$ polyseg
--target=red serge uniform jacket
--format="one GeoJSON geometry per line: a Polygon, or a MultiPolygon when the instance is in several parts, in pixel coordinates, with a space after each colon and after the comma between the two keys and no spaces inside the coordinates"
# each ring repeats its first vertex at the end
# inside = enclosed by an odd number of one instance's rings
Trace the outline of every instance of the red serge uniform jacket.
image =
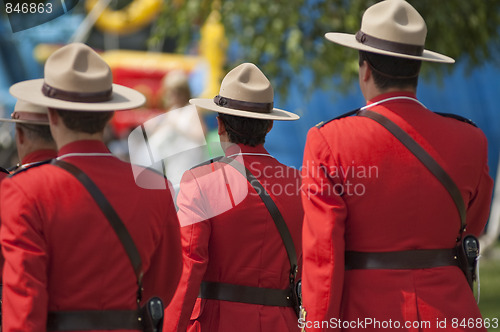
{"type": "MultiPolygon", "coordinates": [[[[281,238],[273,219],[255,190],[237,170],[220,162],[214,162],[192,169],[184,174],[177,201],[179,209],[178,214],[181,226],[184,266],[183,274],[171,305],[166,311],[165,331],[185,331],[190,322],[189,331],[249,332],[270,331],[298,331],[297,318],[292,308],[203,299],[197,299],[201,281],[230,283],[238,285],[282,289],[289,287],[290,264],[281,238]]],[[[290,231],[297,253],[301,254],[301,232],[303,213],[300,198],[300,175],[298,170],[285,166],[269,155],[263,146],[252,147],[243,145],[235,145],[226,151],[226,155],[243,163],[262,184],[278,207],[290,231]]]]}
{"type": "MultiPolygon", "coordinates": [[[[409,270],[344,270],[344,251],[381,252],[421,249],[438,249],[453,248],[460,229],[460,219],[456,206],[444,187],[407,148],[382,126],[371,119],[354,116],[332,121],[309,131],[305,149],[303,167],[303,202],[305,214],[303,232],[303,301],[307,316],[307,331],[332,330],[341,327],[376,329],[381,328],[400,327],[407,331],[437,330],[436,322],[446,320],[450,329],[453,320],[460,322],[481,317],[473,295],[461,270],[454,266],[409,270]],[[418,324],[423,328],[404,329],[405,323],[418,324]]],[[[483,230],[488,217],[493,182],[488,173],[487,158],[487,141],[481,130],[467,123],[433,113],[413,99],[395,99],[369,108],[393,121],[424,147],[449,174],[460,190],[467,208],[467,233],[478,235],[483,230]]],[[[416,98],[412,93],[389,93],[377,97],[368,103],[374,103],[391,97],[416,98]]]]}
{"type": "Polygon", "coordinates": [[[57,157],[57,152],[56,150],[48,149],[44,149],[40,150],[37,150],[32,152],[28,154],[23,158],[21,163],[22,163],[21,167],[25,168],[37,163],[40,162],[52,159],[57,157]]]}
{"type": "MultiPolygon", "coordinates": [[[[1,215],[2,223],[0,238],[5,259],[3,295],[3,331],[46,331],[47,311],[90,310],[136,310],[137,280],[130,261],[116,234],[91,196],[75,177],[66,171],[49,163],[40,166],[29,168],[3,181],[1,188],[1,215]]],[[[143,301],[155,295],[160,297],[168,304],[176,288],[182,267],[179,227],[170,191],[142,189],[136,185],[130,165],[112,156],[102,142],[89,140],[70,143],[60,149],[59,158],[80,168],[96,183],[120,217],[131,235],[142,259],[143,281],[143,301]]],[[[167,181],[161,175],[157,181],[167,181]]]]}
{"type": "MultiPolygon", "coordinates": [[[[18,170],[26,168],[36,164],[37,163],[52,159],[57,157],[57,151],[50,149],[44,149],[40,150],[37,150],[30,153],[25,156],[21,162],[23,164],[17,168],[14,172],[18,170]]],[[[3,263],[4,261],[2,253],[0,251],[0,284],[2,279],[3,263]]],[[[9,173],[3,173],[3,171],[0,175],[0,183],[9,173]]]]}

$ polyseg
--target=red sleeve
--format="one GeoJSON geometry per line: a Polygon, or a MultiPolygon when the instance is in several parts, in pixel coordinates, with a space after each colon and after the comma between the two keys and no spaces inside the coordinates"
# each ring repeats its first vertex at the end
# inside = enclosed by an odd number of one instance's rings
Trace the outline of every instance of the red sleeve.
{"type": "MultiPolygon", "coordinates": [[[[4,258],[2,253],[0,249],[0,284],[2,284],[3,267],[4,265],[4,258]]],[[[7,174],[2,172],[0,172],[0,184],[7,176],[7,174]]]]}
{"type": "Polygon", "coordinates": [[[480,175],[475,194],[469,202],[467,208],[467,229],[466,233],[478,236],[482,233],[489,217],[493,186],[493,181],[489,174],[489,170],[487,160],[487,143],[486,138],[483,134],[484,145],[484,165],[482,173],[480,175]]]}
{"type": "MultiPolygon", "coordinates": [[[[347,211],[343,198],[334,192],[335,185],[341,186],[340,179],[328,176],[329,171],[335,171],[335,161],[329,148],[320,132],[316,127],[309,131],[305,148],[302,172],[302,200],[304,208],[303,239],[303,274],[302,278],[303,306],[307,313],[306,318],[308,327],[314,326],[314,322],[328,321],[332,318],[339,318],[344,276],[344,234],[347,211]]],[[[307,328],[307,331],[316,331],[321,329],[307,328]]],[[[299,321],[299,325],[306,323],[299,321]]]]}
{"type": "Polygon", "coordinates": [[[3,303],[2,312],[4,317],[2,331],[45,331],[48,304],[47,283],[47,267],[48,263],[47,246],[39,223],[40,217],[35,201],[29,198],[13,180],[7,179],[2,184],[0,203],[2,226],[0,230],[0,240],[5,261],[3,275],[3,303]]]}
{"type": "Polygon", "coordinates": [[[186,331],[199,292],[199,288],[208,263],[208,245],[211,231],[210,222],[207,220],[199,221],[204,214],[202,202],[202,194],[196,182],[187,171],[181,182],[180,191],[177,200],[179,209],[178,213],[180,225],[188,225],[181,227],[181,236],[183,255],[183,271],[179,285],[170,305],[166,308],[165,315],[164,332],[175,331],[186,331]],[[186,178],[190,178],[189,182],[186,178]]]}
{"type": "Polygon", "coordinates": [[[182,254],[180,236],[179,224],[174,205],[172,200],[171,195],[164,195],[168,198],[167,218],[164,222],[160,242],[151,260],[151,265],[148,271],[144,274],[143,281],[143,286],[144,290],[143,297],[143,302],[149,299],[153,296],[159,296],[163,300],[165,307],[171,301],[179,281],[182,271],[182,254]]]}

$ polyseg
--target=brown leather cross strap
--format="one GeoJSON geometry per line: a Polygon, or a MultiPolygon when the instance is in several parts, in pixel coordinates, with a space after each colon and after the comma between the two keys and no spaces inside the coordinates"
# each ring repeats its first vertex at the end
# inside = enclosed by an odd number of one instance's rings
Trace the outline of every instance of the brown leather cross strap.
{"type": "Polygon", "coordinates": [[[421,269],[438,267],[443,266],[459,266],[456,258],[455,260],[455,249],[423,249],[403,251],[383,252],[365,252],[345,251],[345,270],[360,269],[421,269]]]}
{"type": "Polygon", "coordinates": [[[138,311],[134,310],[107,310],[103,311],[93,310],[91,311],[65,311],[49,312],[47,319],[47,331],[71,331],[76,330],[80,331],[97,330],[117,330],[121,329],[132,330],[142,330],[142,325],[138,320],[138,311]]]}
{"type": "Polygon", "coordinates": [[[460,191],[453,180],[448,174],[437,162],[433,157],[426,152],[424,148],[419,145],[416,141],[403,130],[393,122],[381,114],[372,111],[364,110],[358,113],[358,116],[367,117],[379,123],[398,139],[409,151],[413,153],[432,174],[437,178],[450,194],[457,208],[460,218],[460,238],[466,226],[466,213],[465,204],[460,191]]]}
{"type": "Polygon", "coordinates": [[[54,159],[51,163],[67,171],[77,178],[79,181],[87,190],[101,210],[117,235],[132,265],[137,278],[140,284],[142,278],[142,274],[141,270],[142,262],[139,252],[130,234],[117,213],[101,191],[89,177],[82,171],[74,165],[61,160],[54,159]]]}
{"type": "Polygon", "coordinates": [[[292,271],[297,267],[297,257],[295,248],[292,237],[281,213],[276,205],[266,190],[250,171],[250,170],[235,160],[224,157],[218,160],[220,162],[225,163],[231,166],[242,174],[257,192],[271,215],[281,237],[289,259],[292,271]],[[245,168],[245,172],[243,174],[243,168],[245,168]]]}
{"type": "MultiPolygon", "coordinates": [[[[294,306],[292,299],[292,288],[283,289],[276,289],[245,286],[226,283],[202,281],[199,297],[206,299],[213,299],[244,303],[274,306],[283,306],[290,307],[294,306]]],[[[297,271],[297,257],[295,247],[290,233],[281,213],[276,205],[263,186],[248,169],[242,164],[235,160],[224,157],[220,157],[213,160],[229,165],[242,174],[257,192],[271,215],[282,239],[284,245],[291,265],[290,274],[290,285],[294,284],[297,271]]]]}
{"type": "Polygon", "coordinates": [[[204,299],[210,299],[227,301],[272,306],[277,306],[290,307],[293,305],[290,295],[290,289],[278,289],[244,286],[226,283],[202,281],[200,288],[200,297],[204,299]]]}
{"type": "MultiPolygon", "coordinates": [[[[96,330],[131,329],[142,329],[142,324],[140,318],[139,310],[79,310],[77,311],[57,311],[48,313],[47,327],[47,331],[96,330]]],[[[117,213],[101,191],[97,186],[84,172],[74,165],[60,160],[55,159],[50,163],[65,170],[74,176],[86,189],[97,204],[117,235],[131,263],[137,278],[138,289],[137,292],[137,307],[142,297],[142,261],[138,250],[130,234],[117,213]]]]}
{"type": "MultiPolygon", "coordinates": [[[[430,268],[442,266],[459,266],[457,258],[456,248],[449,249],[423,249],[403,251],[381,252],[363,252],[345,251],[345,270],[360,269],[417,269],[430,268]]],[[[409,135],[392,121],[380,114],[372,111],[362,110],[357,115],[369,118],[379,123],[398,139],[441,183],[449,193],[453,200],[457,208],[460,218],[460,228],[457,243],[461,238],[466,226],[466,213],[464,201],[458,188],[455,183],[444,169],[439,165],[435,159],[431,156],[409,135]]]]}

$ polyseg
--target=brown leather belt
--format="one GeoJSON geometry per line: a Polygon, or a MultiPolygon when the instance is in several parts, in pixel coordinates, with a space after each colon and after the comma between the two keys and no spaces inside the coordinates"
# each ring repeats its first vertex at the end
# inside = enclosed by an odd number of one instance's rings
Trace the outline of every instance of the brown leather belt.
{"type": "Polygon", "coordinates": [[[203,281],[201,284],[199,297],[206,299],[220,300],[252,304],[258,304],[270,306],[276,306],[289,307],[293,306],[290,289],[279,289],[263,288],[237,285],[225,283],[203,281]]]}
{"type": "Polygon", "coordinates": [[[137,310],[107,310],[103,311],[95,310],[91,310],[87,311],[65,311],[49,312],[47,319],[47,331],[72,331],[76,330],[80,331],[91,330],[117,330],[121,329],[134,330],[142,330],[142,325],[138,318],[139,316],[137,310]]]}
{"type": "Polygon", "coordinates": [[[345,251],[345,270],[362,269],[421,269],[445,266],[459,266],[456,257],[456,252],[454,248],[452,249],[424,249],[403,251],[383,252],[367,252],[345,251]]]}

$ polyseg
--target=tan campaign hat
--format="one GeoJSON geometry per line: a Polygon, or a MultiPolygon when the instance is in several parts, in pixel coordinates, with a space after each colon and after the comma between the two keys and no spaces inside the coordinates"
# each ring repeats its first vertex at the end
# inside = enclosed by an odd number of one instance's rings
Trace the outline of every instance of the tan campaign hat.
{"type": "Polygon", "coordinates": [[[425,41],[427,32],[427,28],[424,20],[418,12],[407,2],[403,0],[386,0],[378,3],[368,8],[365,12],[362,18],[361,28],[355,35],[344,33],[330,32],[325,34],[326,38],[335,43],[351,48],[374,53],[398,57],[425,61],[445,63],[454,63],[455,60],[447,56],[424,49],[425,41]]]}
{"type": "Polygon", "coordinates": [[[200,98],[190,99],[190,103],[204,109],[221,113],[237,116],[251,118],[271,120],[296,120],[300,118],[298,115],[281,109],[274,108],[274,93],[270,82],[257,66],[251,63],[243,63],[232,70],[225,76],[221,84],[219,95],[212,99],[208,99],[200,98]]]}
{"type": "Polygon", "coordinates": [[[48,112],[48,108],[43,106],[36,105],[22,100],[18,100],[15,106],[14,112],[12,113],[11,118],[0,118],[0,122],[9,122],[30,124],[43,125],[49,125],[48,112]]]}
{"type": "Polygon", "coordinates": [[[44,78],[25,81],[15,84],[9,90],[14,97],[39,105],[65,110],[84,111],[112,111],[136,108],[142,106],[145,102],[145,97],[139,92],[133,89],[113,83],[111,69],[103,59],[90,47],[81,43],[73,43],[65,46],[56,51],[47,59],[44,69],[44,78]]]}

